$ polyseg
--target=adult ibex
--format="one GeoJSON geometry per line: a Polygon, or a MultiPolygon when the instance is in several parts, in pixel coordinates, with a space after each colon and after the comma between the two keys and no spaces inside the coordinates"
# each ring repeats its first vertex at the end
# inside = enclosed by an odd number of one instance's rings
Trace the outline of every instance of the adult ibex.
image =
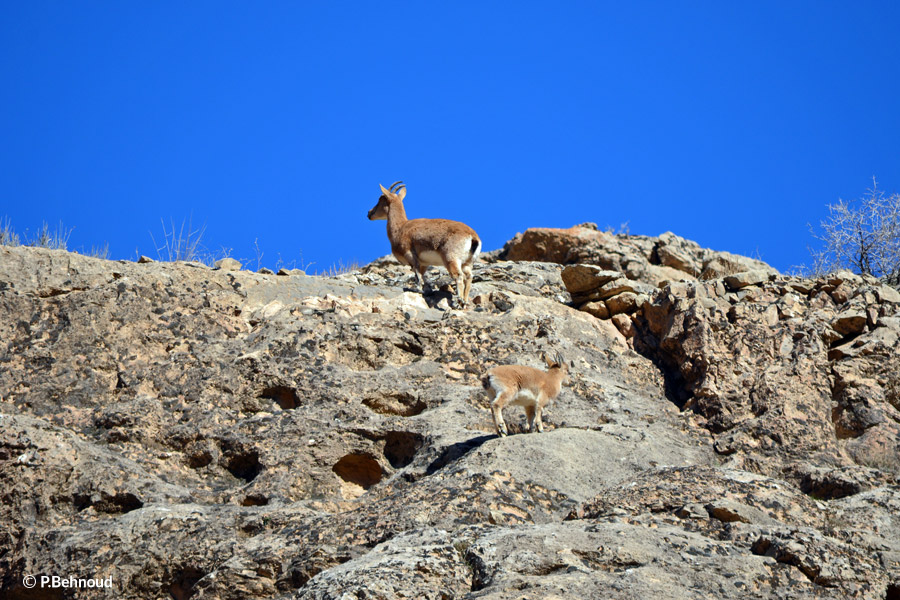
{"type": "Polygon", "coordinates": [[[406,193],[406,186],[399,180],[387,189],[380,185],[382,194],[376,204],[368,213],[369,220],[387,220],[387,233],[393,254],[400,262],[413,268],[417,284],[421,275],[423,290],[429,288],[425,275],[428,266],[444,266],[455,281],[460,305],[463,309],[468,301],[472,283],[472,267],[481,249],[481,241],[473,229],[460,222],[443,219],[407,219],[403,203],[406,193]]]}

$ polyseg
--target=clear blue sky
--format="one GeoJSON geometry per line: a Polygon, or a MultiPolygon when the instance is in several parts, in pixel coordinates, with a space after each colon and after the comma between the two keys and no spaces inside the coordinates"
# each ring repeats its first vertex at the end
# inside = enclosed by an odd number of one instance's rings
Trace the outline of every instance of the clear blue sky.
{"type": "Polygon", "coordinates": [[[338,261],[367,261],[390,252],[383,222],[367,222],[366,213],[378,198],[378,186],[401,178],[408,183],[408,216],[453,218],[472,225],[490,250],[532,226],[567,227],[587,220],[653,236],[669,230],[715,249],[758,255],[781,270],[808,261],[808,224],[826,216],[825,204],[862,195],[875,177],[886,192],[900,191],[900,2],[121,2],[5,1],[0,23],[0,211],[20,233],[46,222],[74,227],[69,249],[109,242],[112,259],[156,254],[149,232],[161,239],[160,219],[206,223],[205,246],[232,248],[237,259],[255,257],[254,239],[264,252],[263,265],[295,261],[323,270],[338,261]]]}

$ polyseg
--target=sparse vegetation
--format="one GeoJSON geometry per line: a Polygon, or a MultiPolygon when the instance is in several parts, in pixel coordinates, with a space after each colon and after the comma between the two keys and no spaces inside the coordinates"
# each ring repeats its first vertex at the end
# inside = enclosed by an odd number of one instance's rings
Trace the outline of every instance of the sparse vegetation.
{"type": "Polygon", "coordinates": [[[849,269],[859,274],[873,275],[894,286],[900,285],[900,194],[887,195],[877,187],[877,182],[873,181],[873,186],[863,198],[847,202],[841,199],[835,204],[828,205],[829,217],[820,222],[820,233],[810,227],[813,236],[824,245],[820,250],[810,250],[813,258],[813,265],[806,270],[813,276],[821,275],[841,269],[849,269]]]}
{"type": "Polygon", "coordinates": [[[315,263],[314,261],[310,262],[304,262],[302,252],[300,254],[300,258],[286,262],[279,252],[275,267],[275,271],[282,269],[299,269],[307,273],[311,272],[311,268],[315,263]]]}
{"type": "MultiPolygon", "coordinates": [[[[161,261],[173,262],[177,261],[198,262],[211,266],[219,259],[232,256],[234,249],[223,246],[217,251],[210,251],[203,244],[203,237],[206,231],[205,224],[198,227],[193,226],[192,217],[182,221],[180,225],[171,220],[168,225],[161,218],[162,236],[158,242],[152,231],[149,233],[157,255],[157,259],[161,261]]],[[[28,229],[21,235],[14,230],[9,217],[2,217],[0,221],[0,245],[13,246],[22,245],[45,248],[66,250],[74,228],[67,228],[61,223],[53,230],[45,221],[33,236],[29,236],[28,229]]],[[[340,260],[315,275],[332,277],[357,270],[361,267],[357,261],[344,262],[340,260]]],[[[299,260],[285,261],[279,253],[275,268],[276,271],[282,268],[293,269],[298,268],[306,272],[312,272],[313,262],[305,263],[302,258],[302,253],[299,260]]],[[[103,259],[110,259],[109,242],[101,245],[92,245],[88,252],[83,245],[74,250],[83,255],[103,259]]],[[[257,237],[253,245],[255,257],[241,262],[248,265],[255,262],[257,271],[263,266],[262,261],[264,255],[257,237]]],[[[134,254],[134,261],[142,255],[137,247],[134,254]]]]}
{"type": "Polygon", "coordinates": [[[0,245],[16,246],[20,243],[18,234],[11,228],[10,220],[7,216],[0,220],[0,245]]]}
{"type": "Polygon", "coordinates": [[[61,222],[56,229],[52,230],[47,222],[43,222],[41,227],[33,237],[29,236],[27,230],[21,237],[12,228],[10,218],[6,217],[0,221],[0,245],[14,246],[23,245],[24,238],[24,245],[43,248],[66,250],[73,228],[65,228],[61,222]]]}
{"type": "Polygon", "coordinates": [[[262,259],[264,254],[260,247],[258,242],[258,238],[254,238],[254,243],[256,266],[257,272],[262,266],[262,259]]]}
{"type": "Polygon", "coordinates": [[[607,225],[605,229],[605,233],[612,235],[627,236],[630,234],[630,229],[629,225],[630,221],[625,221],[619,225],[618,230],[615,230],[611,225],[607,225]]]}
{"type": "Polygon", "coordinates": [[[101,246],[91,246],[91,250],[88,256],[92,256],[95,258],[101,258],[105,260],[109,259],[109,241],[101,246]]]}
{"type": "Polygon", "coordinates": [[[161,219],[163,235],[162,244],[158,244],[151,231],[150,233],[151,239],[156,249],[159,260],[174,262],[175,261],[202,261],[201,256],[206,253],[201,243],[205,229],[205,225],[197,229],[193,228],[192,218],[182,221],[180,228],[176,229],[175,221],[170,221],[170,229],[166,228],[165,222],[161,219]]]}
{"type": "Polygon", "coordinates": [[[202,242],[206,228],[205,224],[195,228],[192,221],[192,217],[188,217],[178,227],[172,219],[167,229],[165,221],[161,219],[163,236],[161,243],[157,242],[151,231],[150,235],[160,261],[174,262],[178,261],[197,262],[210,266],[217,260],[231,256],[233,249],[222,246],[218,252],[209,251],[202,242]]]}
{"type": "Polygon", "coordinates": [[[332,277],[358,270],[361,267],[357,261],[353,261],[348,263],[344,263],[343,260],[340,260],[327,269],[321,272],[317,272],[316,274],[322,276],[332,277]]]}
{"type": "Polygon", "coordinates": [[[66,229],[61,222],[55,230],[51,230],[48,224],[45,221],[35,237],[28,241],[28,245],[44,248],[66,250],[69,239],[73,229],[66,229]]]}

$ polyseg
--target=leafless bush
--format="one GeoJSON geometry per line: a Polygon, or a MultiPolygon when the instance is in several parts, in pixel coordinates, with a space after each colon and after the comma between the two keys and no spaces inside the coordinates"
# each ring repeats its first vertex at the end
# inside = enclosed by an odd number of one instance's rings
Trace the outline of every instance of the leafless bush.
{"type": "Polygon", "coordinates": [[[277,271],[283,268],[286,269],[299,269],[305,272],[311,272],[315,261],[306,263],[303,259],[302,253],[301,251],[299,261],[298,259],[294,259],[288,262],[283,259],[280,253],[278,255],[278,260],[276,261],[275,270],[277,271]]]}
{"type": "Polygon", "coordinates": [[[611,225],[607,225],[605,229],[605,233],[612,235],[626,236],[627,237],[630,233],[630,226],[629,228],[630,221],[625,221],[619,225],[618,231],[614,229],[611,225]]]}
{"type": "Polygon", "coordinates": [[[255,261],[256,259],[256,270],[258,271],[262,266],[262,259],[264,254],[260,247],[258,243],[258,238],[255,238],[254,243],[254,247],[256,256],[255,261]]]}
{"type": "Polygon", "coordinates": [[[61,222],[55,230],[51,230],[48,224],[44,222],[34,238],[29,239],[28,245],[43,248],[66,250],[69,239],[74,228],[66,229],[61,222]]]}
{"type": "Polygon", "coordinates": [[[159,260],[164,261],[197,261],[211,264],[211,255],[202,245],[202,238],[205,231],[205,225],[195,229],[192,224],[192,219],[182,221],[181,226],[177,229],[174,221],[170,221],[170,228],[167,229],[165,222],[161,220],[163,233],[162,244],[158,244],[152,233],[150,235],[156,249],[159,260]]]}
{"type": "Polygon", "coordinates": [[[873,275],[894,286],[900,285],[900,194],[886,195],[873,180],[873,186],[863,198],[847,202],[843,200],[828,206],[830,217],[820,222],[821,233],[810,228],[813,236],[824,244],[820,250],[810,250],[814,261],[811,270],[813,275],[821,275],[840,269],[849,269],[857,273],[873,275]]]}

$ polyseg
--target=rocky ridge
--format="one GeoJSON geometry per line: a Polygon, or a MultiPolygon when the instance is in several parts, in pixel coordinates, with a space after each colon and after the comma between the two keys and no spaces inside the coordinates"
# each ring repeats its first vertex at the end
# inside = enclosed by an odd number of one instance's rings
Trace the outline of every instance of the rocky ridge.
{"type": "MultiPolygon", "coordinates": [[[[900,293],[847,272],[814,281],[783,276],[759,261],[707,250],[676,236],[616,236],[579,226],[568,230],[529,230],[476,266],[472,310],[453,310],[447,284],[427,296],[409,288],[412,273],[389,258],[333,278],[218,270],[187,263],[104,261],[58,251],[0,247],[0,592],[11,598],[102,597],[97,590],[27,589],[24,575],[54,574],[113,578],[115,598],[512,598],[638,597],[895,598],[900,596],[899,370],[900,293]],[[496,437],[478,378],[491,366],[510,362],[539,366],[541,350],[560,350],[573,364],[571,382],[544,418],[547,433],[496,437]]],[[[525,416],[510,406],[506,421],[520,432],[525,416]]]]}

